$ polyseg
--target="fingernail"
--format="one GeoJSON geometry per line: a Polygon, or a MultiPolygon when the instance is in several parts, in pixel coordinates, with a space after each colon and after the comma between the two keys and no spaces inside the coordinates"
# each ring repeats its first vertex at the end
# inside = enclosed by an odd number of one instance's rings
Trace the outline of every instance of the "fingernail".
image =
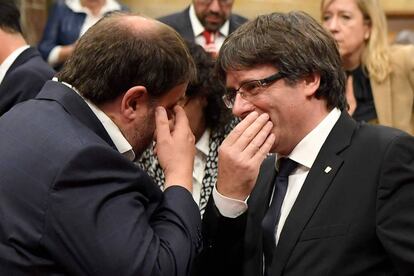
{"type": "Polygon", "coordinates": [[[270,118],[268,114],[266,113],[264,113],[259,116],[265,120],[268,120],[270,118]]]}

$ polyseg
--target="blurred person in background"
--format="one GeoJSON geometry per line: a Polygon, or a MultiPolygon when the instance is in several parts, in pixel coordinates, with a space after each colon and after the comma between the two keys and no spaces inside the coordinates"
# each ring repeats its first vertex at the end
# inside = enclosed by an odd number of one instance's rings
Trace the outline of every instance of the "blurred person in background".
{"type": "Polygon", "coordinates": [[[384,12],[378,0],[323,0],[321,3],[322,23],[332,34],[338,45],[344,67],[348,74],[346,96],[350,107],[349,111],[354,119],[371,123],[377,123],[401,129],[413,135],[414,133],[414,45],[389,45],[386,20],[384,12]]]}
{"type": "MultiPolygon", "coordinates": [[[[217,179],[218,147],[227,135],[234,127],[238,120],[233,117],[230,110],[224,104],[222,97],[225,91],[223,86],[214,75],[214,62],[212,58],[201,46],[191,42],[186,42],[197,68],[197,80],[192,83],[190,83],[186,91],[186,97],[181,103],[187,115],[190,119],[190,126],[195,137],[196,141],[196,153],[193,174],[193,197],[198,206],[202,215],[210,195],[217,179]]],[[[163,171],[152,149],[148,149],[143,155],[139,163],[149,175],[153,177],[158,185],[164,190],[165,179],[163,171]]]]}
{"type": "Polygon", "coordinates": [[[78,39],[95,23],[106,14],[115,11],[128,11],[127,7],[122,5],[115,0],[56,0],[49,14],[47,22],[44,30],[42,39],[39,43],[38,47],[44,59],[52,66],[59,69],[62,65],[72,53],[78,39]]]}
{"type": "Polygon", "coordinates": [[[226,37],[235,30],[247,20],[245,17],[232,13],[232,8],[235,0],[193,0],[190,6],[185,9],[185,10],[159,18],[160,21],[169,25],[182,35],[185,40],[194,41],[199,45],[203,46],[205,50],[215,57],[226,37]]]}
{"type": "Polygon", "coordinates": [[[14,0],[0,0],[0,93],[0,116],[6,112],[16,104],[36,96],[46,81],[52,78],[55,72],[42,58],[37,50],[27,44],[23,35],[20,23],[20,12],[14,0]]]}

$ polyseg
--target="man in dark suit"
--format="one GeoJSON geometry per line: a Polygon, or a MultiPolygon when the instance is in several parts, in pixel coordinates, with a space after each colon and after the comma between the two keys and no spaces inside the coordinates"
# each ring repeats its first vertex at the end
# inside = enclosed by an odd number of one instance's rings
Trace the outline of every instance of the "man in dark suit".
{"type": "Polygon", "coordinates": [[[51,79],[55,73],[41,57],[39,52],[34,48],[28,45],[23,37],[20,22],[20,13],[14,1],[6,0],[0,0],[0,96],[0,116],[6,112],[17,103],[30,99],[35,97],[46,81],[51,79]]]}
{"type": "Polygon", "coordinates": [[[277,13],[261,16],[241,27],[227,39],[218,56],[219,73],[228,89],[224,99],[235,115],[245,119],[229,134],[220,147],[217,185],[203,218],[204,249],[197,263],[198,275],[308,275],[414,275],[414,137],[393,128],[357,123],[346,113],[345,88],[345,76],[335,41],[313,18],[301,11],[285,14],[277,13]],[[268,151],[276,154],[266,158],[268,151]]]}
{"type": "Polygon", "coordinates": [[[54,80],[47,82],[37,97],[15,107],[0,118],[0,151],[2,156],[0,164],[0,275],[187,275],[201,244],[201,220],[197,205],[192,198],[192,170],[195,151],[193,135],[183,109],[175,104],[183,98],[189,80],[194,78],[195,68],[184,42],[174,30],[158,21],[132,15],[114,14],[103,19],[89,29],[76,46],[74,53],[54,80]],[[132,162],[152,141],[154,136],[157,146],[156,151],[166,176],[166,189],[163,193],[147,174],[132,162]]]}
{"type": "Polygon", "coordinates": [[[190,41],[194,41],[205,48],[207,52],[217,53],[224,41],[224,39],[241,25],[247,21],[247,19],[237,14],[232,14],[232,8],[235,0],[193,0],[191,5],[184,10],[180,12],[175,13],[159,18],[160,21],[174,28],[177,32],[181,34],[183,38],[190,41]]]}

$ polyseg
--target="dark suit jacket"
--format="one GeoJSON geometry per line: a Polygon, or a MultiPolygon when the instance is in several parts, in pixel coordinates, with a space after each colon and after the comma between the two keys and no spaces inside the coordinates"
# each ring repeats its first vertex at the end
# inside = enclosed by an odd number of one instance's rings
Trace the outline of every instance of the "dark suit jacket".
{"type": "Polygon", "coordinates": [[[31,47],[21,53],[8,70],[3,80],[0,84],[0,116],[6,112],[17,103],[33,98],[36,96],[46,81],[51,79],[55,73],[53,69],[45,62],[43,60],[38,51],[35,48],[31,47]]]}
{"type": "MultiPolygon", "coordinates": [[[[322,147],[286,220],[275,252],[270,275],[314,276],[327,275],[414,275],[414,138],[405,133],[389,128],[356,123],[344,112],[336,124],[322,147]],[[328,166],[332,168],[327,174],[325,170],[328,166]]],[[[212,199],[203,217],[205,248],[196,265],[197,271],[194,275],[238,275],[253,276],[262,275],[262,235],[261,222],[267,208],[275,175],[274,156],[267,159],[263,164],[255,187],[248,201],[249,209],[245,214],[234,220],[220,216],[212,199]]]]}
{"type": "Polygon", "coordinates": [[[198,209],[189,192],[182,187],[171,187],[163,193],[147,174],[118,152],[103,126],[81,97],[69,88],[57,82],[49,81],[37,97],[17,106],[0,119],[0,151],[2,156],[0,163],[0,275],[187,275],[191,264],[190,260],[197,254],[201,241],[201,221],[198,209]]]}
{"type": "MultiPolygon", "coordinates": [[[[195,39],[190,19],[189,14],[189,6],[186,9],[180,12],[174,13],[157,19],[170,26],[176,30],[184,39],[194,42],[195,39]]],[[[241,25],[247,21],[247,19],[239,15],[235,14],[231,14],[229,21],[229,33],[231,33],[237,29],[241,25]]]]}

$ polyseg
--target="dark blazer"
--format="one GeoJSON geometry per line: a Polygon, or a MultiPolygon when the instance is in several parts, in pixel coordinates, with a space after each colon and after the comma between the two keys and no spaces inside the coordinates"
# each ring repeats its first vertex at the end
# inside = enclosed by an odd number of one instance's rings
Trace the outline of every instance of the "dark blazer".
{"type": "Polygon", "coordinates": [[[42,58],[39,53],[35,48],[31,47],[21,53],[13,63],[7,72],[3,80],[0,84],[0,116],[6,112],[17,103],[33,98],[36,96],[46,81],[52,79],[55,72],[42,58]]]}
{"type": "Polygon", "coordinates": [[[201,221],[199,211],[189,191],[177,186],[168,188],[163,194],[147,174],[119,153],[101,123],[81,97],[64,85],[50,80],[36,98],[17,106],[0,119],[0,151],[2,155],[0,162],[0,275],[187,275],[192,260],[198,251],[201,241],[201,221]]]}
{"type": "MultiPolygon", "coordinates": [[[[280,236],[269,275],[305,275],[309,276],[332,275],[414,275],[414,138],[401,131],[384,127],[356,123],[344,112],[331,132],[320,151],[287,218],[280,236]],[[328,166],[332,169],[328,172],[324,172],[328,166]]],[[[263,259],[261,222],[269,203],[273,180],[276,174],[274,168],[275,157],[273,156],[264,161],[255,187],[248,201],[249,209],[245,214],[235,219],[224,218],[218,213],[213,200],[210,201],[203,219],[205,246],[196,266],[198,270],[194,275],[262,275],[263,259]]]]}
{"type": "MultiPolygon", "coordinates": [[[[195,39],[190,19],[189,14],[189,7],[180,12],[174,13],[157,19],[170,26],[176,30],[183,38],[189,41],[195,41],[195,39]]],[[[229,21],[229,33],[233,32],[241,25],[247,21],[247,18],[241,16],[236,14],[231,14],[229,21]]]]}

